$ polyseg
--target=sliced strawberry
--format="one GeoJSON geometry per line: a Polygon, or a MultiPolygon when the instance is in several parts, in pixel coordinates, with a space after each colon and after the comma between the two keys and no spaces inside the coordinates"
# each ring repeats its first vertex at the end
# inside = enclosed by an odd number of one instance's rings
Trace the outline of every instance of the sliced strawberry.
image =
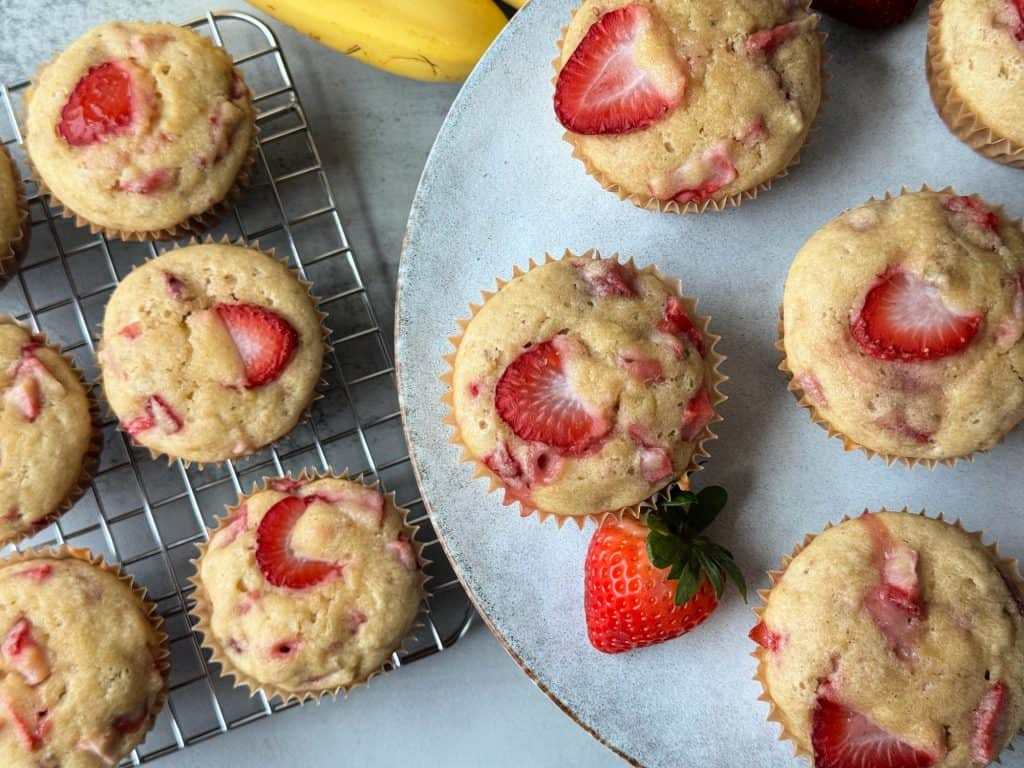
{"type": "Polygon", "coordinates": [[[748,146],[755,146],[766,140],[769,135],[769,131],[764,120],[763,115],[757,115],[748,125],[746,129],[738,136],[739,140],[748,146]]]}
{"type": "Polygon", "coordinates": [[[790,22],[775,27],[756,31],[749,35],[746,42],[746,49],[749,56],[753,58],[762,55],[770,57],[778,48],[797,34],[802,26],[801,22],[790,22]]]}
{"type": "Polygon", "coordinates": [[[29,375],[16,378],[4,396],[5,401],[13,404],[21,415],[22,419],[28,422],[34,422],[40,414],[42,409],[42,399],[38,381],[29,375]]]}
{"type": "Polygon", "coordinates": [[[278,378],[294,356],[299,340],[298,333],[287,320],[265,307],[249,304],[217,304],[214,309],[227,328],[244,363],[247,389],[268,384],[278,378]]]}
{"type": "Polygon", "coordinates": [[[140,322],[133,322],[123,327],[119,332],[120,335],[132,340],[136,339],[142,332],[142,327],[140,322]]]}
{"type": "Polygon", "coordinates": [[[230,522],[220,530],[216,537],[216,543],[218,547],[226,547],[235,541],[248,527],[248,507],[244,503],[235,513],[230,522]]]}
{"type": "Polygon", "coordinates": [[[19,673],[28,686],[35,686],[46,680],[50,674],[50,667],[45,649],[37,642],[32,631],[32,623],[26,618],[22,617],[14,625],[0,645],[0,652],[6,665],[19,673]]]}
{"type": "Polygon", "coordinates": [[[987,206],[983,203],[970,197],[964,196],[947,196],[942,201],[943,207],[948,211],[954,213],[962,213],[981,228],[990,231],[996,231],[1000,223],[998,216],[987,206]]]}
{"type": "Polygon", "coordinates": [[[897,267],[890,267],[869,287],[862,309],[851,314],[851,333],[864,352],[874,358],[882,360],[919,361],[934,360],[961,352],[971,343],[980,328],[982,317],[979,313],[961,314],[947,307],[940,290],[924,280],[897,267]]]}
{"type": "Polygon", "coordinates": [[[304,484],[289,477],[273,478],[267,482],[267,488],[276,491],[288,494],[296,494],[304,484]]]}
{"type": "Polygon", "coordinates": [[[574,261],[573,265],[585,282],[590,295],[598,299],[615,298],[636,298],[638,294],[634,285],[635,277],[635,271],[609,259],[581,259],[574,261]]]}
{"type": "Polygon", "coordinates": [[[122,428],[133,437],[156,427],[166,434],[173,434],[179,431],[183,425],[183,421],[168,403],[159,395],[154,394],[147,399],[142,413],[137,416],[122,423],[122,428]]]}
{"type": "Polygon", "coordinates": [[[657,27],[660,23],[645,5],[630,5],[603,14],[590,28],[559,73],[555,88],[554,105],[557,118],[566,129],[581,134],[620,134],[642,129],[659,120],[681,103],[685,92],[686,78],[684,67],[677,58],[669,40],[657,27]]]}
{"type": "Polygon", "coordinates": [[[1024,337],[1024,273],[1018,273],[1014,275],[1012,288],[1013,294],[1011,305],[1011,317],[1001,322],[992,332],[997,345],[1005,349],[1012,347],[1024,337]]]}
{"type": "Polygon", "coordinates": [[[1005,16],[1007,17],[1007,25],[1017,41],[1024,42],[1024,0],[1007,0],[1005,16]]]}
{"type": "Polygon", "coordinates": [[[409,571],[414,571],[418,569],[418,563],[414,548],[405,534],[399,534],[398,539],[385,543],[385,550],[394,557],[409,571]]]}
{"type": "Polygon", "coordinates": [[[811,401],[820,406],[826,408],[828,407],[828,401],[820,381],[814,373],[808,369],[794,376],[794,381],[811,401]]]}
{"type": "Polygon", "coordinates": [[[40,749],[52,725],[49,709],[41,709],[28,713],[21,711],[11,699],[9,694],[0,695],[0,718],[9,722],[14,730],[19,742],[26,751],[35,752],[40,749]]]}
{"type": "Polygon", "coordinates": [[[291,553],[290,542],[293,529],[309,506],[308,500],[290,496],[274,504],[261,520],[256,532],[256,559],[262,573],[269,583],[275,586],[296,589],[307,588],[341,575],[342,565],[335,563],[298,557],[291,553]]]}
{"type": "Polygon", "coordinates": [[[625,370],[629,377],[644,384],[653,384],[664,380],[664,371],[660,361],[656,358],[648,357],[634,350],[623,350],[618,353],[617,358],[618,365],[625,370]]]}
{"type": "Polygon", "coordinates": [[[917,551],[906,544],[894,538],[882,519],[878,515],[866,514],[859,518],[871,537],[874,563],[879,572],[879,582],[869,590],[864,599],[865,608],[886,641],[887,646],[899,658],[905,660],[913,658],[924,621],[924,605],[920,594],[917,570],[919,556],[917,551]]]}
{"type": "Polygon", "coordinates": [[[298,494],[309,503],[319,501],[338,508],[343,513],[362,526],[376,530],[382,525],[384,517],[384,496],[379,490],[356,484],[327,488],[320,488],[315,490],[308,486],[301,487],[298,494]]]}
{"type": "Polygon", "coordinates": [[[706,387],[702,387],[691,399],[687,404],[683,416],[681,438],[687,442],[693,442],[703,433],[705,428],[715,416],[715,412],[710,400],[709,394],[706,387]]]}
{"type": "Polygon", "coordinates": [[[917,428],[910,424],[905,413],[898,411],[893,411],[875,420],[876,425],[905,439],[918,444],[929,444],[934,438],[934,433],[929,430],[917,428]]]}
{"type": "Polygon", "coordinates": [[[506,443],[503,441],[498,443],[493,452],[484,458],[484,464],[493,472],[500,477],[505,484],[513,488],[519,488],[527,486],[527,480],[521,464],[511,452],[506,443]]]}
{"type": "Polygon", "coordinates": [[[811,737],[815,768],[930,768],[935,762],[936,758],[926,750],[912,746],[880,728],[866,716],[833,700],[830,686],[826,685],[819,692],[812,716],[811,737]]]}
{"type": "Polygon", "coordinates": [[[26,578],[36,583],[41,583],[51,576],[53,570],[51,564],[41,564],[30,566],[19,571],[15,575],[26,578]]]}
{"type": "Polygon", "coordinates": [[[60,136],[71,146],[80,147],[129,133],[139,118],[145,102],[142,91],[150,91],[150,86],[139,82],[141,76],[148,77],[148,73],[131,63],[124,61],[111,61],[93,67],[79,80],[62,110],[57,129],[60,136]]]}
{"type": "Polygon", "coordinates": [[[971,761],[985,766],[996,758],[1002,744],[1006,740],[1007,734],[1009,710],[1008,704],[1009,696],[1009,689],[1006,683],[1000,680],[992,684],[973,713],[973,727],[970,746],[971,761]]]}
{"type": "Polygon", "coordinates": [[[559,349],[568,350],[566,343],[559,338],[533,345],[520,354],[503,372],[497,383],[495,393],[495,407],[503,421],[523,440],[543,443],[576,455],[581,454],[600,440],[610,431],[613,422],[604,414],[593,414],[573,391],[564,367],[563,353],[559,349]]]}
{"type": "Polygon", "coordinates": [[[769,628],[763,619],[752,629],[749,634],[750,639],[765,649],[771,652],[776,652],[780,650],[783,644],[783,638],[781,634],[769,628]]]}
{"type": "Polygon", "coordinates": [[[175,300],[184,302],[192,299],[192,292],[187,283],[177,275],[164,271],[165,287],[169,295],[175,300]]]}
{"type": "Polygon", "coordinates": [[[673,474],[673,465],[671,455],[663,446],[659,445],[647,428],[638,424],[633,424],[628,427],[627,433],[632,441],[638,446],[638,457],[641,476],[647,483],[657,483],[673,474]]]}
{"type": "Polygon", "coordinates": [[[651,178],[648,182],[650,192],[660,200],[674,200],[681,203],[700,202],[710,199],[714,194],[737,178],[737,173],[728,142],[722,141],[705,150],[703,153],[690,156],[683,164],[671,171],[651,178]]]}
{"type": "Polygon", "coordinates": [[[127,172],[119,179],[116,186],[118,190],[131,193],[142,194],[152,194],[170,189],[177,184],[180,174],[180,169],[174,168],[162,167],[149,172],[138,175],[133,175],[127,172]]]}
{"type": "Polygon", "coordinates": [[[661,332],[678,336],[685,336],[694,346],[702,358],[705,353],[705,347],[703,335],[700,329],[695,326],[686,311],[681,300],[674,296],[670,296],[666,301],[662,317],[657,326],[661,332]]]}

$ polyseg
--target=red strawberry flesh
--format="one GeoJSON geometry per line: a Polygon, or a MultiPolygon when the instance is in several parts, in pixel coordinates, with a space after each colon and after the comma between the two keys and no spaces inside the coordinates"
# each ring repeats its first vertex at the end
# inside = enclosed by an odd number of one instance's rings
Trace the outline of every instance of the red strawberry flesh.
{"type": "Polygon", "coordinates": [[[702,332],[693,323],[685,309],[682,302],[678,297],[670,296],[666,301],[662,317],[657,326],[661,332],[679,336],[683,336],[689,339],[702,358],[705,353],[705,346],[702,332]]]}
{"type": "Polygon", "coordinates": [[[986,765],[996,758],[1000,747],[1007,735],[1009,708],[1008,709],[1009,689],[1004,681],[996,681],[987,691],[974,712],[970,751],[972,761],[981,765],[986,765]]]}
{"type": "Polygon", "coordinates": [[[765,649],[771,652],[776,652],[781,649],[783,640],[781,635],[777,632],[770,629],[763,619],[751,629],[749,635],[750,639],[765,649]]]}
{"type": "Polygon", "coordinates": [[[880,360],[905,362],[935,360],[962,352],[974,339],[981,325],[982,316],[976,313],[962,314],[951,309],[946,304],[940,290],[924,280],[897,267],[891,267],[879,276],[867,292],[862,308],[851,315],[851,333],[863,351],[870,356],[880,360]]]}
{"type": "Polygon", "coordinates": [[[656,644],[688,632],[708,618],[717,605],[717,599],[709,583],[704,579],[694,599],[683,605],[675,605],[674,597],[676,582],[666,579],[667,569],[658,569],[651,564],[646,551],[647,527],[630,518],[619,520],[610,519],[593,534],[585,560],[584,606],[589,640],[596,649],[605,653],[616,653],[656,644]]]}
{"type": "Polygon", "coordinates": [[[654,176],[648,183],[650,192],[661,200],[674,200],[680,203],[702,202],[711,198],[721,189],[734,181],[737,177],[737,173],[728,142],[723,141],[711,146],[702,153],[693,155],[672,171],[654,176]]]}
{"type": "Polygon", "coordinates": [[[748,55],[752,57],[760,55],[770,56],[782,45],[794,36],[800,30],[800,24],[796,22],[791,22],[771,28],[755,31],[748,36],[746,44],[748,55]]]}
{"type": "Polygon", "coordinates": [[[219,304],[213,308],[225,325],[242,359],[245,371],[247,389],[271,383],[279,377],[294,356],[299,340],[298,334],[288,321],[276,313],[264,307],[251,304],[219,304]]]}
{"type": "Polygon", "coordinates": [[[872,551],[874,563],[879,572],[879,582],[869,590],[864,600],[865,608],[886,641],[887,646],[899,659],[906,660],[914,658],[924,618],[924,606],[921,599],[917,572],[918,556],[917,551],[893,537],[883,520],[876,514],[865,514],[860,519],[867,529],[872,543],[872,551]]]}
{"type": "Polygon", "coordinates": [[[130,132],[134,114],[134,86],[130,64],[118,61],[111,61],[93,67],[76,85],[62,111],[57,131],[68,144],[77,147],[85,146],[130,132]]]}
{"type": "Polygon", "coordinates": [[[664,379],[663,367],[658,359],[646,356],[635,350],[625,350],[618,353],[617,358],[618,365],[623,368],[629,377],[644,384],[651,384],[659,382],[664,379]]]}
{"type": "Polygon", "coordinates": [[[993,231],[998,229],[1000,222],[998,216],[982,202],[966,196],[951,196],[944,199],[942,204],[945,209],[953,213],[963,213],[982,229],[993,231]]]}
{"type": "Polygon", "coordinates": [[[262,573],[269,583],[275,586],[293,589],[308,588],[340,575],[343,567],[338,563],[298,557],[292,553],[290,543],[292,531],[310,504],[307,500],[290,496],[279,501],[271,507],[260,521],[256,535],[256,559],[262,573]]]}
{"type": "Polygon", "coordinates": [[[826,684],[819,692],[812,716],[811,737],[815,768],[930,768],[935,762],[935,757],[925,750],[912,746],[880,728],[866,716],[831,699],[830,687],[826,684]]]}
{"type": "Polygon", "coordinates": [[[50,668],[45,649],[34,638],[32,622],[23,617],[16,622],[0,646],[0,653],[5,663],[15,670],[29,686],[35,686],[46,680],[50,674],[50,668]]]}
{"type": "Polygon", "coordinates": [[[543,443],[575,455],[582,454],[599,441],[611,430],[612,422],[607,416],[590,412],[571,387],[560,349],[568,350],[567,342],[552,340],[536,344],[528,348],[507,367],[497,382],[495,393],[495,407],[503,421],[523,440],[543,443]]]}
{"type": "Polygon", "coordinates": [[[603,14],[589,29],[559,73],[555,88],[554,103],[556,115],[564,127],[579,134],[620,134],[642,129],[658,121],[681,102],[685,91],[686,75],[667,40],[657,38],[656,21],[645,5],[629,5],[603,14]],[[657,78],[636,63],[635,54],[645,36],[653,38],[663,65],[660,69],[672,72],[672,76],[657,78]]]}
{"type": "Polygon", "coordinates": [[[687,442],[693,442],[703,433],[705,428],[716,415],[706,387],[702,387],[697,394],[693,396],[686,406],[683,415],[683,424],[681,434],[682,439],[687,442]]]}
{"type": "Polygon", "coordinates": [[[137,176],[117,181],[117,190],[138,194],[151,194],[169,189],[177,183],[180,173],[179,169],[163,167],[137,176]]]}
{"type": "Polygon", "coordinates": [[[601,299],[612,298],[636,298],[638,294],[634,286],[635,273],[617,262],[604,259],[583,259],[574,261],[573,265],[583,279],[591,296],[601,299]]]}

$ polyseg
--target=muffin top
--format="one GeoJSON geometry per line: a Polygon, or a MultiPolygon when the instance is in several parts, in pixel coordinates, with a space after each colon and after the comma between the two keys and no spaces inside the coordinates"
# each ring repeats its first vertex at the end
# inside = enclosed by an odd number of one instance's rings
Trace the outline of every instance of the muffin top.
{"type": "Polygon", "coordinates": [[[1024,6],[1011,0],[941,0],[941,18],[937,26],[938,52],[945,66],[950,82],[958,97],[998,138],[1008,139],[1017,144],[1024,144],[1024,6]]]}
{"type": "Polygon", "coordinates": [[[548,262],[512,280],[491,297],[471,320],[458,344],[452,381],[454,414],[464,446],[504,484],[507,497],[545,512],[567,516],[596,514],[637,504],[685,473],[714,413],[712,405],[716,376],[704,332],[706,321],[692,314],[695,303],[683,299],[651,270],[640,271],[616,261],[587,255],[548,262]]]}
{"type": "Polygon", "coordinates": [[[760,643],[761,679],[782,720],[785,733],[814,756],[817,766],[862,764],[839,760],[845,750],[872,749],[909,758],[891,764],[963,768],[990,763],[1024,723],[1024,606],[1019,593],[1017,576],[974,536],[958,527],[923,516],[882,511],[846,521],[816,537],[789,564],[766,598],[761,622],[751,635],[760,643]]]}
{"type": "Polygon", "coordinates": [[[81,479],[84,459],[92,440],[93,423],[86,389],[78,374],[58,352],[34,339],[28,329],[7,318],[0,317],[0,469],[0,544],[30,535],[48,522],[78,485],[81,479]]]}
{"type": "Polygon", "coordinates": [[[821,93],[821,47],[814,14],[787,0],[584,0],[569,24],[561,50],[555,100],[557,114],[572,141],[595,169],[625,192],[683,204],[722,199],[754,188],[782,171],[799,150],[818,110],[821,93]],[[622,80],[631,82],[625,91],[622,80]]]}
{"type": "Polygon", "coordinates": [[[131,272],[114,291],[106,308],[98,357],[103,370],[104,392],[122,427],[140,444],[156,452],[199,462],[215,462],[252,453],[291,430],[310,403],[320,376],[324,349],[319,314],[307,290],[284,264],[255,249],[231,245],[204,244],[168,251],[131,272]]]}
{"type": "Polygon", "coordinates": [[[361,683],[376,672],[409,633],[420,607],[423,580],[403,511],[377,490],[351,480],[333,478],[307,479],[281,478],[269,481],[265,489],[248,496],[214,532],[199,561],[196,576],[204,593],[197,611],[210,613],[204,631],[233,667],[271,692],[298,693],[329,691],[361,683]]]}
{"type": "Polygon", "coordinates": [[[0,563],[0,700],[0,764],[10,768],[60,767],[65,768],[99,768],[114,765],[143,739],[164,700],[166,660],[165,640],[152,624],[146,607],[129,585],[114,574],[77,558],[40,555],[36,558],[0,563]]]}
{"type": "Polygon", "coordinates": [[[96,226],[128,232],[150,232],[173,229],[226,197],[250,151],[256,126],[251,95],[227,53],[193,31],[170,24],[111,22],[90,30],[40,70],[30,91],[26,119],[26,145],[35,171],[62,204],[96,226]]]}
{"type": "Polygon", "coordinates": [[[930,191],[904,194],[893,199],[872,201],[844,213],[814,234],[797,254],[787,278],[784,295],[784,345],[788,365],[807,400],[832,427],[868,449],[890,457],[948,459],[991,447],[1024,416],[1024,235],[1018,225],[977,198],[930,191]]]}
{"type": "MultiPolygon", "coordinates": [[[[21,182],[13,162],[5,149],[0,144],[0,263],[5,258],[9,247],[21,237],[21,224],[22,212],[19,206],[19,197],[18,192],[21,182]]],[[[4,270],[0,265],[0,275],[4,270]]]]}

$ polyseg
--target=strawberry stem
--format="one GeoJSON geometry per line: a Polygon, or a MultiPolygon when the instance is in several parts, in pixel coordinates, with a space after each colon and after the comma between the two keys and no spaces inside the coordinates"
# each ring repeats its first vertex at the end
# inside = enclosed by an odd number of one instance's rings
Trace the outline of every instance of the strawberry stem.
{"type": "Polygon", "coordinates": [[[709,486],[696,493],[674,487],[665,499],[660,500],[655,509],[647,514],[646,522],[650,532],[647,538],[647,551],[649,559],[655,567],[669,569],[667,579],[676,581],[675,604],[682,605],[693,599],[705,580],[709,581],[717,600],[721,598],[727,581],[731,581],[746,602],[747,596],[745,580],[731,553],[702,534],[727,503],[727,492],[721,486],[709,486]]]}

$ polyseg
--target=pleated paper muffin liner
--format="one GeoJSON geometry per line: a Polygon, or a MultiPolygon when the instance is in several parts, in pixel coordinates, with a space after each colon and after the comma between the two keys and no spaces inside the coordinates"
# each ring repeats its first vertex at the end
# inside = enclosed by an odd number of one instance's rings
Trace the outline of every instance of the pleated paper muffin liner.
{"type": "MultiPolygon", "coordinates": [[[[320,309],[321,300],[312,293],[313,283],[302,278],[298,270],[288,266],[288,271],[306,291],[320,319],[322,354],[321,377],[311,391],[307,402],[301,410],[294,424],[267,444],[253,447],[249,452],[225,457],[221,460],[202,462],[155,450],[139,441],[125,430],[119,418],[107,401],[107,413],[117,421],[117,429],[128,436],[133,445],[148,450],[151,458],[166,457],[168,465],[181,460],[187,469],[194,465],[201,471],[208,466],[220,466],[226,462],[245,458],[274,445],[298,426],[312,419],[312,406],[315,401],[323,398],[329,384],[323,376],[327,369],[326,357],[329,350],[330,329],[326,325],[328,314],[320,309]]],[[[200,240],[193,236],[185,245],[176,245],[143,262],[147,264],[159,259],[162,255],[181,249],[201,245],[224,245],[244,248],[264,254],[287,266],[287,258],[277,258],[275,249],[261,249],[258,240],[249,242],[241,238],[232,240],[225,234],[218,242],[209,233],[200,240]]],[[[101,357],[97,354],[96,361],[99,375],[94,384],[103,386],[103,365],[101,357]]],[[[143,265],[133,266],[132,272],[143,265]]]]}
{"type": "Polygon", "coordinates": [[[661,489],[675,482],[685,482],[689,474],[700,470],[704,459],[709,457],[707,443],[717,438],[710,425],[723,420],[718,408],[727,398],[719,388],[728,379],[719,368],[726,358],[715,349],[721,337],[709,331],[711,317],[697,314],[697,300],[683,296],[681,280],[666,278],[654,264],[639,269],[632,258],[624,262],[617,253],[605,257],[595,249],[590,249],[578,255],[567,249],[559,260],[546,253],[542,264],[531,259],[525,271],[514,265],[510,280],[497,278],[495,291],[482,291],[482,304],[469,304],[469,318],[457,320],[460,331],[458,335],[448,338],[454,349],[443,357],[449,369],[438,378],[447,386],[440,402],[448,408],[443,422],[454,430],[448,441],[461,449],[460,462],[474,465],[474,478],[485,477],[489,480],[489,492],[503,490],[503,506],[519,505],[521,517],[536,515],[541,524],[552,517],[559,529],[571,519],[581,530],[589,519],[600,525],[607,516],[620,518],[625,514],[639,515],[642,509],[650,509],[658,489],[647,498],[622,508],[596,511],[585,515],[564,515],[537,507],[509,490],[496,474],[486,467],[482,460],[474,456],[464,442],[456,417],[452,388],[456,357],[466,329],[482,308],[510,282],[538,267],[554,262],[574,258],[607,258],[637,270],[639,274],[652,274],[681,300],[685,310],[704,337],[706,350],[704,358],[705,383],[715,415],[695,442],[693,453],[686,468],[673,479],[666,480],[661,489]]]}
{"type": "Polygon", "coordinates": [[[984,123],[983,119],[968,107],[963,97],[954,87],[948,66],[943,60],[944,50],[940,42],[939,24],[942,18],[942,0],[936,0],[930,4],[929,12],[926,59],[926,72],[931,98],[939,114],[951,132],[963,142],[982,155],[999,163],[1018,168],[1024,168],[1024,145],[996,134],[984,123]]]}
{"type": "MultiPolygon", "coordinates": [[[[88,228],[92,234],[102,234],[108,238],[131,242],[180,240],[191,235],[201,235],[213,227],[231,211],[233,205],[250,185],[253,167],[258,153],[258,141],[259,127],[256,121],[257,112],[250,97],[249,107],[252,136],[248,150],[239,167],[232,185],[224,195],[201,212],[191,215],[174,226],[149,230],[126,230],[95,223],[73,210],[50,189],[32,161],[30,143],[25,139],[26,157],[32,180],[36,183],[39,195],[48,197],[51,207],[59,208],[61,216],[66,219],[73,219],[76,226],[88,228]]],[[[30,109],[31,98],[42,72],[61,56],[60,51],[38,68],[23,96],[25,115],[30,109]]],[[[232,67],[234,73],[249,92],[251,98],[252,93],[238,68],[232,67]]]]}
{"type": "Polygon", "coordinates": [[[6,245],[0,244],[0,288],[17,273],[21,260],[27,252],[29,245],[31,230],[31,224],[28,206],[24,186],[19,169],[10,155],[5,145],[0,144],[0,163],[7,162],[11,168],[15,191],[15,205],[18,216],[18,234],[6,245]]]}
{"type": "MultiPolygon", "coordinates": [[[[115,577],[122,583],[128,586],[138,602],[138,606],[152,628],[156,636],[158,648],[154,656],[154,662],[164,684],[144,724],[133,734],[129,746],[117,759],[125,757],[142,742],[155,725],[157,717],[163,709],[169,695],[170,653],[170,642],[164,628],[164,621],[155,604],[147,599],[147,591],[125,572],[121,564],[108,562],[98,555],[85,548],[75,548],[65,545],[11,552],[0,561],[0,567],[12,564],[37,560],[79,560],[115,577]]],[[[103,628],[96,628],[100,633],[103,628]]]]}
{"type": "MultiPolygon", "coordinates": [[[[778,367],[787,377],[787,388],[794,396],[800,406],[807,409],[813,422],[825,429],[829,436],[841,439],[845,451],[860,450],[870,460],[876,457],[881,458],[889,467],[898,461],[908,468],[921,465],[933,470],[939,464],[952,468],[961,460],[971,462],[976,454],[986,453],[1002,443],[1011,429],[999,437],[993,445],[987,448],[980,448],[959,456],[943,458],[910,457],[876,451],[861,444],[833,426],[828,419],[797,382],[788,361],[785,348],[783,308],[780,304],[777,328],[778,338],[775,345],[782,358],[778,367]]],[[[1002,219],[1015,223],[1007,214],[1003,206],[990,205],[977,194],[967,196],[985,205],[1002,219]]],[[[933,190],[925,183],[917,192],[935,192],[942,194],[958,195],[952,186],[948,186],[939,190],[933,190]]],[[[902,186],[899,195],[894,195],[887,190],[881,199],[887,201],[915,191],[902,186]]],[[[878,201],[878,198],[872,197],[860,205],[878,201]]]]}
{"type": "Polygon", "coordinates": [[[65,353],[60,345],[50,342],[45,333],[32,331],[31,327],[9,315],[0,315],[0,325],[12,324],[22,329],[30,335],[31,340],[56,353],[62,358],[82,385],[87,400],[90,423],[90,439],[82,458],[81,468],[77,477],[64,498],[50,513],[30,524],[29,528],[6,538],[0,537],[0,546],[19,541],[32,536],[47,526],[55,522],[66,512],[84,495],[99,464],[102,447],[102,432],[100,407],[84,374],[73,357],[65,353]]]}
{"type": "MultiPolygon", "coordinates": [[[[784,714],[772,698],[766,678],[768,659],[767,650],[756,644],[750,655],[757,661],[757,669],[752,679],[760,684],[762,691],[757,700],[768,703],[769,711],[767,720],[780,726],[779,741],[789,741],[793,746],[795,756],[805,757],[813,763],[813,756],[801,743],[800,739],[787,728],[784,714]]],[[[949,522],[941,513],[933,518],[923,510],[912,514],[905,506],[900,512],[936,520],[963,532],[976,541],[988,552],[994,565],[1006,581],[1009,587],[1019,595],[1024,594],[1024,579],[1021,575],[1018,560],[1005,557],[1001,555],[995,542],[985,545],[982,531],[966,531],[959,518],[949,522]]],[[[834,527],[857,518],[845,515],[839,523],[829,522],[821,533],[807,533],[788,555],[783,556],[779,568],[768,572],[769,588],[756,590],[762,605],[751,608],[758,622],[761,621],[771,592],[781,579],[792,561],[818,536],[834,527]]],[[[894,511],[883,507],[875,513],[894,511]]],[[[1008,744],[1006,749],[1013,750],[1012,744],[1008,744]]],[[[865,508],[864,513],[871,513],[865,508]]]]}
{"type": "MultiPolygon", "coordinates": [[[[653,196],[627,191],[591,163],[574,133],[566,130],[561,138],[573,147],[572,157],[582,162],[586,173],[597,181],[602,188],[640,208],[675,214],[702,213],[709,209],[716,211],[739,207],[744,201],[756,199],[759,193],[771,190],[772,184],[789,175],[789,170],[800,164],[800,152],[810,144],[812,134],[820,127],[820,118],[824,104],[829,98],[826,87],[831,77],[826,68],[829,58],[825,46],[828,35],[815,28],[820,48],[820,92],[818,108],[807,131],[802,144],[782,168],[772,176],[750,188],[719,198],[713,197],[705,200],[680,203],[674,200],[662,200],[653,196]]],[[[558,54],[552,61],[554,73],[551,83],[556,85],[562,64],[561,60],[567,26],[561,29],[561,36],[557,42],[558,54]]],[[[804,11],[814,17],[816,28],[821,16],[811,13],[810,1],[804,2],[804,11]]],[[[582,7],[576,7],[572,12],[573,17],[582,7]]]]}
{"type": "MultiPolygon", "coordinates": [[[[250,697],[262,692],[269,698],[279,697],[286,704],[297,701],[300,705],[312,700],[318,703],[327,695],[337,700],[339,694],[345,697],[355,688],[369,685],[371,679],[393,668],[390,658],[393,653],[404,653],[415,638],[417,628],[423,626],[421,621],[415,621],[389,652],[379,667],[369,674],[345,685],[296,691],[282,689],[254,678],[234,665],[212,629],[212,604],[201,577],[201,563],[214,536],[232,522],[237,512],[253,495],[270,489],[270,483],[276,480],[294,480],[290,472],[283,477],[263,477],[261,485],[254,483],[249,493],[241,495],[235,505],[225,507],[225,516],[216,519],[216,525],[206,531],[207,539],[196,546],[200,553],[191,562],[194,572],[190,579],[195,588],[193,594],[194,604],[189,613],[196,621],[194,629],[202,635],[202,647],[209,651],[212,661],[221,667],[221,676],[232,678],[234,687],[247,687],[250,697]]],[[[385,513],[396,511],[402,514],[404,530],[415,550],[419,565],[421,613],[426,607],[427,592],[425,569],[432,562],[424,557],[424,545],[417,538],[420,527],[409,522],[409,510],[397,505],[394,492],[384,493],[385,513]]],[[[363,475],[350,477],[347,469],[340,473],[302,470],[295,482],[306,483],[327,478],[354,481],[368,488],[378,489],[380,482],[367,483],[363,475]]]]}

